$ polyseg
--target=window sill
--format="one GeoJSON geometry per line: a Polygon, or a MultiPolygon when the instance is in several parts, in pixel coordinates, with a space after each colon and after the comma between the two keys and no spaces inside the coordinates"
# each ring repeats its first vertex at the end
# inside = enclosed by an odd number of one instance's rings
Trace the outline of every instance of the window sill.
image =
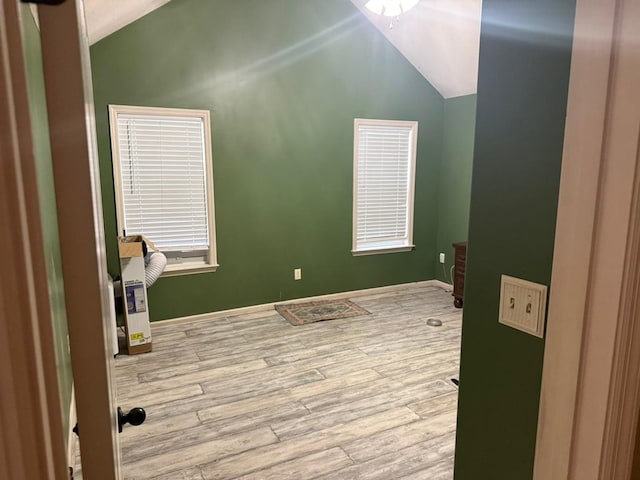
{"type": "Polygon", "coordinates": [[[194,274],[203,273],[215,272],[219,266],[218,264],[213,265],[200,262],[193,262],[195,263],[173,264],[169,264],[166,268],[161,277],[177,276],[194,274]]]}
{"type": "Polygon", "coordinates": [[[415,245],[406,245],[408,246],[394,247],[386,247],[384,248],[370,249],[352,250],[352,255],[356,256],[375,255],[380,254],[395,253],[406,252],[414,250],[415,245]]]}

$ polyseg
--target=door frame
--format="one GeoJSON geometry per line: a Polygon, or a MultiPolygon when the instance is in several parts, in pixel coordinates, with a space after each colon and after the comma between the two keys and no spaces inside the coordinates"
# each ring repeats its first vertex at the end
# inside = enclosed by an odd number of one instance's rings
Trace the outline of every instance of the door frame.
{"type": "Polygon", "coordinates": [[[30,118],[19,4],[14,0],[1,0],[0,5],[0,223],[3,227],[3,233],[0,237],[0,251],[4,251],[0,279],[0,478],[34,478],[52,480],[68,477],[67,452],[65,446],[67,437],[63,424],[63,410],[56,366],[55,340],[49,294],[37,182],[36,165],[30,118]]]}
{"type": "Polygon", "coordinates": [[[640,106],[636,90],[640,80],[640,37],[636,29],[640,22],[640,8],[636,0],[605,2],[598,0],[579,0],[577,4],[552,277],[542,380],[534,472],[534,480],[630,478],[640,406],[640,329],[634,325],[640,309],[640,160],[639,154],[640,106]]]}
{"type": "Polygon", "coordinates": [[[54,178],[68,326],[74,383],[75,401],[78,424],[83,477],[92,480],[120,478],[120,457],[113,368],[110,315],[108,280],[93,99],[89,47],[82,0],[67,0],[57,5],[39,4],[38,10],[54,178]]]}

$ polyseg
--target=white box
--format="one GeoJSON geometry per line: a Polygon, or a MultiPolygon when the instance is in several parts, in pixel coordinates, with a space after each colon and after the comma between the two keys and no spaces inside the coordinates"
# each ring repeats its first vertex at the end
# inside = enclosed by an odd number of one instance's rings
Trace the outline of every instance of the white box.
{"type": "Polygon", "coordinates": [[[134,236],[119,237],[118,242],[121,272],[121,277],[127,344],[129,354],[136,354],[152,351],[152,341],[148,309],[147,295],[145,281],[145,267],[142,246],[142,238],[139,234],[134,236]]]}

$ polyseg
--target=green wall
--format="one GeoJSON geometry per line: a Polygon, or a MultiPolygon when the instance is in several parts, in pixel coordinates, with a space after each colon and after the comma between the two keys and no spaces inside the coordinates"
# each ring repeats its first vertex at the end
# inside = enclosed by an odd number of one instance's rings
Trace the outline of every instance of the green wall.
{"type": "Polygon", "coordinates": [[[156,320],[299,297],[430,279],[435,277],[438,183],[441,153],[443,98],[348,0],[301,1],[297,0],[175,0],[94,45],[91,50],[109,270],[117,275],[116,234],[107,109],[108,103],[205,109],[211,110],[219,270],[215,272],[162,278],[149,291],[151,318],[156,320]],[[419,120],[419,132],[415,210],[415,252],[355,257],[350,254],[352,229],[353,123],[354,117],[419,120]],[[293,268],[302,267],[303,281],[293,281],[293,268]]]}
{"type": "Polygon", "coordinates": [[[62,401],[64,427],[68,432],[69,424],[69,412],[72,389],[72,374],[69,349],[66,313],[57,219],[56,201],[54,188],[46,102],[39,32],[28,6],[22,5],[23,38],[28,88],[29,103],[37,171],[40,211],[42,222],[44,243],[52,318],[54,323],[54,331],[56,338],[56,355],[62,401]]]}
{"type": "Polygon", "coordinates": [[[437,247],[437,253],[445,252],[445,269],[439,262],[439,256],[433,259],[436,264],[436,278],[448,283],[452,283],[450,268],[453,264],[454,254],[452,243],[467,240],[469,213],[475,127],[476,103],[476,95],[468,95],[444,100],[443,115],[442,157],[439,178],[437,247]]]}
{"type": "Polygon", "coordinates": [[[483,0],[475,148],[473,165],[467,272],[466,276],[455,475],[456,480],[524,480],[532,478],[544,344],[543,340],[498,323],[500,274],[506,274],[549,285],[550,280],[565,118],[575,4],[570,0],[483,0]]]}

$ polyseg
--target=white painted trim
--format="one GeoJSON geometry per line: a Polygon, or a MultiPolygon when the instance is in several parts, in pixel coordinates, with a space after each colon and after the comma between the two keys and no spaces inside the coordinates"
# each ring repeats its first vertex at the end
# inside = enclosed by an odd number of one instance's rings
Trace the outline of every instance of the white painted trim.
{"type": "Polygon", "coordinates": [[[577,394],[588,286],[591,261],[596,210],[596,196],[599,180],[610,63],[611,41],[615,3],[596,0],[577,0],[563,155],[556,225],[553,266],[550,290],[534,470],[534,480],[568,479],[577,394]]]}
{"type": "MultiPolygon", "coordinates": [[[[215,272],[218,266],[215,215],[214,183],[212,153],[211,124],[209,110],[184,109],[178,108],[117,105],[109,105],[109,120],[111,143],[112,165],[115,194],[117,234],[121,236],[124,226],[124,215],[123,194],[120,171],[119,138],[117,124],[117,118],[119,114],[141,115],[156,115],[166,117],[192,117],[201,119],[203,123],[205,164],[206,172],[205,182],[207,191],[206,205],[207,209],[207,221],[209,229],[209,260],[200,264],[185,262],[184,268],[179,264],[171,264],[165,271],[167,276],[208,272],[215,272]]],[[[131,234],[141,233],[145,232],[131,232],[131,234]]]]}
{"type": "MultiPolygon", "coordinates": [[[[115,393],[112,387],[113,363],[109,308],[108,280],[101,200],[89,51],[84,20],[83,2],[76,0],[54,5],[39,5],[44,74],[57,211],[66,307],[77,416],[83,432],[79,439],[83,463],[83,477],[89,479],[121,479],[115,393]]],[[[57,478],[68,478],[68,468],[66,475],[57,478]]]]}
{"type": "Polygon", "coordinates": [[[64,443],[63,411],[56,360],[55,344],[38,192],[37,171],[29,104],[29,97],[24,57],[25,53],[21,29],[25,20],[20,3],[15,0],[0,0],[0,224],[6,234],[0,236],[0,251],[11,253],[4,259],[0,277],[0,478],[49,480],[65,478],[67,471],[64,443]]]}
{"type": "MultiPolygon", "coordinates": [[[[633,472],[634,445],[637,452],[640,446],[636,445],[638,418],[640,411],[640,339],[640,326],[637,321],[640,315],[640,168],[636,169],[636,174],[632,212],[630,216],[631,221],[622,287],[619,318],[615,341],[615,350],[613,354],[609,406],[606,414],[604,435],[602,451],[601,478],[636,478],[640,472],[633,472]]],[[[640,164],[640,156],[636,162],[637,168],[640,164]]],[[[640,138],[638,142],[640,148],[640,138]]]]}
{"type": "Polygon", "coordinates": [[[423,281],[365,289],[314,296],[248,306],[213,312],[169,319],[152,322],[151,327],[157,326],[174,325],[193,322],[210,320],[227,316],[231,316],[273,310],[276,305],[284,303],[290,304],[303,303],[312,301],[325,300],[340,299],[372,295],[372,294],[387,293],[402,290],[412,286],[418,287],[431,286],[444,289],[451,288],[451,286],[438,280],[423,281]]]}
{"type": "Polygon", "coordinates": [[[415,245],[408,245],[406,246],[398,247],[394,247],[374,249],[352,250],[352,255],[357,256],[376,255],[380,254],[397,253],[408,252],[415,249],[415,245]]]}
{"type": "Polygon", "coordinates": [[[138,106],[113,104],[109,104],[109,113],[119,113],[136,115],[134,114],[158,115],[180,117],[186,117],[190,116],[202,118],[203,120],[210,116],[210,112],[207,110],[180,108],[160,107],[138,106]]]}
{"type": "MultiPolygon", "coordinates": [[[[640,98],[637,94],[637,86],[640,82],[640,4],[635,0],[622,0],[618,6],[617,18],[616,45],[613,55],[612,96],[608,134],[608,147],[605,153],[613,170],[634,170],[634,180],[628,180],[626,175],[624,181],[630,195],[628,217],[621,219],[628,223],[626,246],[622,263],[621,285],[617,323],[613,349],[608,400],[605,416],[600,471],[600,478],[639,478],[640,458],[633,458],[640,453],[640,446],[635,444],[638,438],[638,419],[640,412],[640,326],[638,322],[640,315],[640,98]]],[[[585,419],[593,414],[593,409],[585,414],[585,419]]],[[[613,210],[621,210],[613,203],[613,210]]],[[[608,233],[607,225],[601,228],[608,233]]],[[[597,336],[592,342],[597,344],[597,336]]],[[[615,185],[616,194],[619,187],[615,185]]]]}
{"type": "Polygon", "coordinates": [[[68,428],[67,453],[68,465],[71,467],[75,467],[75,434],[73,430],[77,422],[76,406],[75,401],[75,387],[76,386],[72,385],[71,398],[68,415],[69,423],[68,428]]]}
{"type": "Polygon", "coordinates": [[[432,280],[428,282],[430,282],[435,286],[436,286],[448,291],[452,291],[453,289],[453,285],[447,283],[439,280],[432,280]]]}
{"type": "Polygon", "coordinates": [[[167,268],[162,272],[161,277],[179,276],[203,273],[215,272],[219,266],[218,264],[213,265],[209,265],[203,262],[200,264],[185,264],[181,265],[179,264],[167,265],[167,268]]]}
{"type": "Polygon", "coordinates": [[[604,2],[597,0],[578,0],[577,5],[552,278],[534,468],[534,480],[602,480],[630,478],[640,399],[640,333],[637,328],[640,234],[639,138],[638,133],[640,101],[636,91],[640,75],[638,23],[640,19],[640,4],[635,0],[604,2]]]}
{"type": "Polygon", "coordinates": [[[598,198],[598,205],[583,344],[583,352],[575,416],[576,420],[570,471],[576,478],[621,479],[631,478],[631,468],[638,416],[638,367],[627,361],[640,355],[640,344],[625,344],[638,318],[633,315],[635,298],[640,292],[631,290],[633,280],[639,273],[640,265],[636,262],[639,246],[634,235],[640,221],[638,188],[640,137],[640,97],[636,93],[640,81],[640,4],[637,0],[617,0],[616,6],[607,107],[598,198]]]}

